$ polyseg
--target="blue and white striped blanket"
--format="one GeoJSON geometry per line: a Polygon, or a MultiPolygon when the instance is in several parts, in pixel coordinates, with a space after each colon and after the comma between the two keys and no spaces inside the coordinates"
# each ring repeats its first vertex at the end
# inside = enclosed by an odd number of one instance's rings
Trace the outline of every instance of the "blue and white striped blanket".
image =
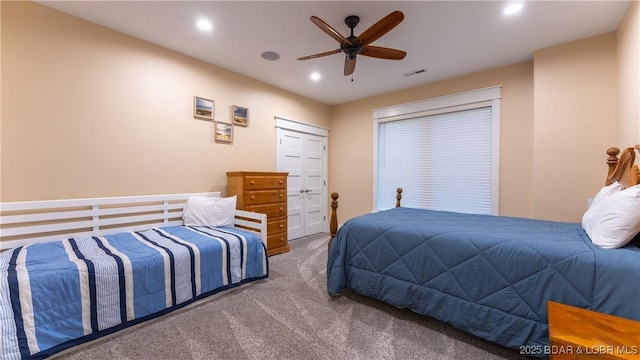
{"type": "Polygon", "coordinates": [[[31,245],[8,250],[0,254],[0,358],[6,360],[45,357],[69,347],[82,343],[163,314],[219,291],[268,276],[268,262],[263,242],[253,233],[235,228],[219,228],[175,226],[136,232],[127,232],[98,237],[85,237],[31,245]]]}

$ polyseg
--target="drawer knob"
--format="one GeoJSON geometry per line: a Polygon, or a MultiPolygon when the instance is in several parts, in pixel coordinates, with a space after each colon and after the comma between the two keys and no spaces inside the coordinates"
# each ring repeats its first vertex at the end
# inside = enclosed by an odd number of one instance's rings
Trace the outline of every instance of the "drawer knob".
{"type": "Polygon", "coordinates": [[[281,186],[283,184],[283,180],[280,180],[279,183],[281,186]]]}
{"type": "Polygon", "coordinates": [[[254,179],[253,181],[252,179],[250,182],[251,185],[254,185],[255,183],[254,179]]]}
{"type": "Polygon", "coordinates": [[[253,195],[251,196],[250,197],[251,200],[255,200],[255,196],[253,195]]]}
{"type": "Polygon", "coordinates": [[[283,194],[279,194],[279,195],[282,199],[283,195],[283,194]]]}
{"type": "Polygon", "coordinates": [[[280,206],[279,211],[283,212],[281,211],[284,211],[284,209],[285,208],[281,207],[280,206]]]}
{"type": "Polygon", "coordinates": [[[282,224],[280,224],[279,227],[282,228],[285,226],[282,224]]]}

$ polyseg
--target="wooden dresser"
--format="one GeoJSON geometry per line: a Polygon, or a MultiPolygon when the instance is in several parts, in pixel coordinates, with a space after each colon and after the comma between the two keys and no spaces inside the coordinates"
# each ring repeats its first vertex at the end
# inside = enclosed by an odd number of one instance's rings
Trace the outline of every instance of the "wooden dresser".
{"type": "Polygon", "coordinates": [[[227,196],[237,195],[237,209],[267,214],[267,252],[269,256],[289,251],[287,226],[287,172],[256,172],[238,171],[236,172],[227,172],[227,196]]]}

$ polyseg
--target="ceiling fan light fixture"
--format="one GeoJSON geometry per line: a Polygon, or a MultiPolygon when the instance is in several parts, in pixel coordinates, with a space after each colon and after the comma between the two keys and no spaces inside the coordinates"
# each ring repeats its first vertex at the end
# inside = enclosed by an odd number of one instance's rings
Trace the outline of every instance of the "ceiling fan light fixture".
{"type": "Polygon", "coordinates": [[[318,81],[322,78],[321,77],[320,73],[316,72],[314,72],[310,74],[310,79],[313,81],[318,81]]]}

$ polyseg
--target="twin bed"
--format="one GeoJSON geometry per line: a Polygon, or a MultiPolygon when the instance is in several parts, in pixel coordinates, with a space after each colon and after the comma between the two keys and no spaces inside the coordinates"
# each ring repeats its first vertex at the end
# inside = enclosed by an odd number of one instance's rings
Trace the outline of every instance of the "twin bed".
{"type": "MultiPolygon", "coordinates": [[[[545,357],[550,354],[548,333],[547,302],[553,301],[640,321],[640,249],[634,242],[611,249],[596,245],[584,229],[581,223],[566,223],[500,216],[476,215],[400,207],[401,189],[398,189],[398,208],[362,215],[346,221],[336,234],[337,193],[333,194],[332,234],[327,265],[327,289],[334,296],[346,289],[441,320],[465,331],[509,348],[519,349],[521,353],[545,357]]],[[[631,198],[629,210],[625,214],[636,227],[630,229],[633,236],[640,231],[640,196],[636,184],[640,183],[633,148],[625,149],[618,159],[619,149],[611,148],[608,152],[609,171],[605,187],[596,198],[590,209],[605,210],[607,191],[613,189],[631,198]]],[[[612,219],[595,219],[598,226],[612,219]]]]}
{"type": "Polygon", "coordinates": [[[0,208],[0,246],[4,251],[0,253],[0,359],[38,359],[167,313],[219,292],[268,277],[268,263],[266,252],[266,215],[235,210],[235,204],[217,193],[199,193],[149,196],[3,203],[0,208]],[[202,213],[219,218],[221,226],[207,226],[197,219],[202,213]],[[191,203],[189,214],[185,208],[191,203]]]}

